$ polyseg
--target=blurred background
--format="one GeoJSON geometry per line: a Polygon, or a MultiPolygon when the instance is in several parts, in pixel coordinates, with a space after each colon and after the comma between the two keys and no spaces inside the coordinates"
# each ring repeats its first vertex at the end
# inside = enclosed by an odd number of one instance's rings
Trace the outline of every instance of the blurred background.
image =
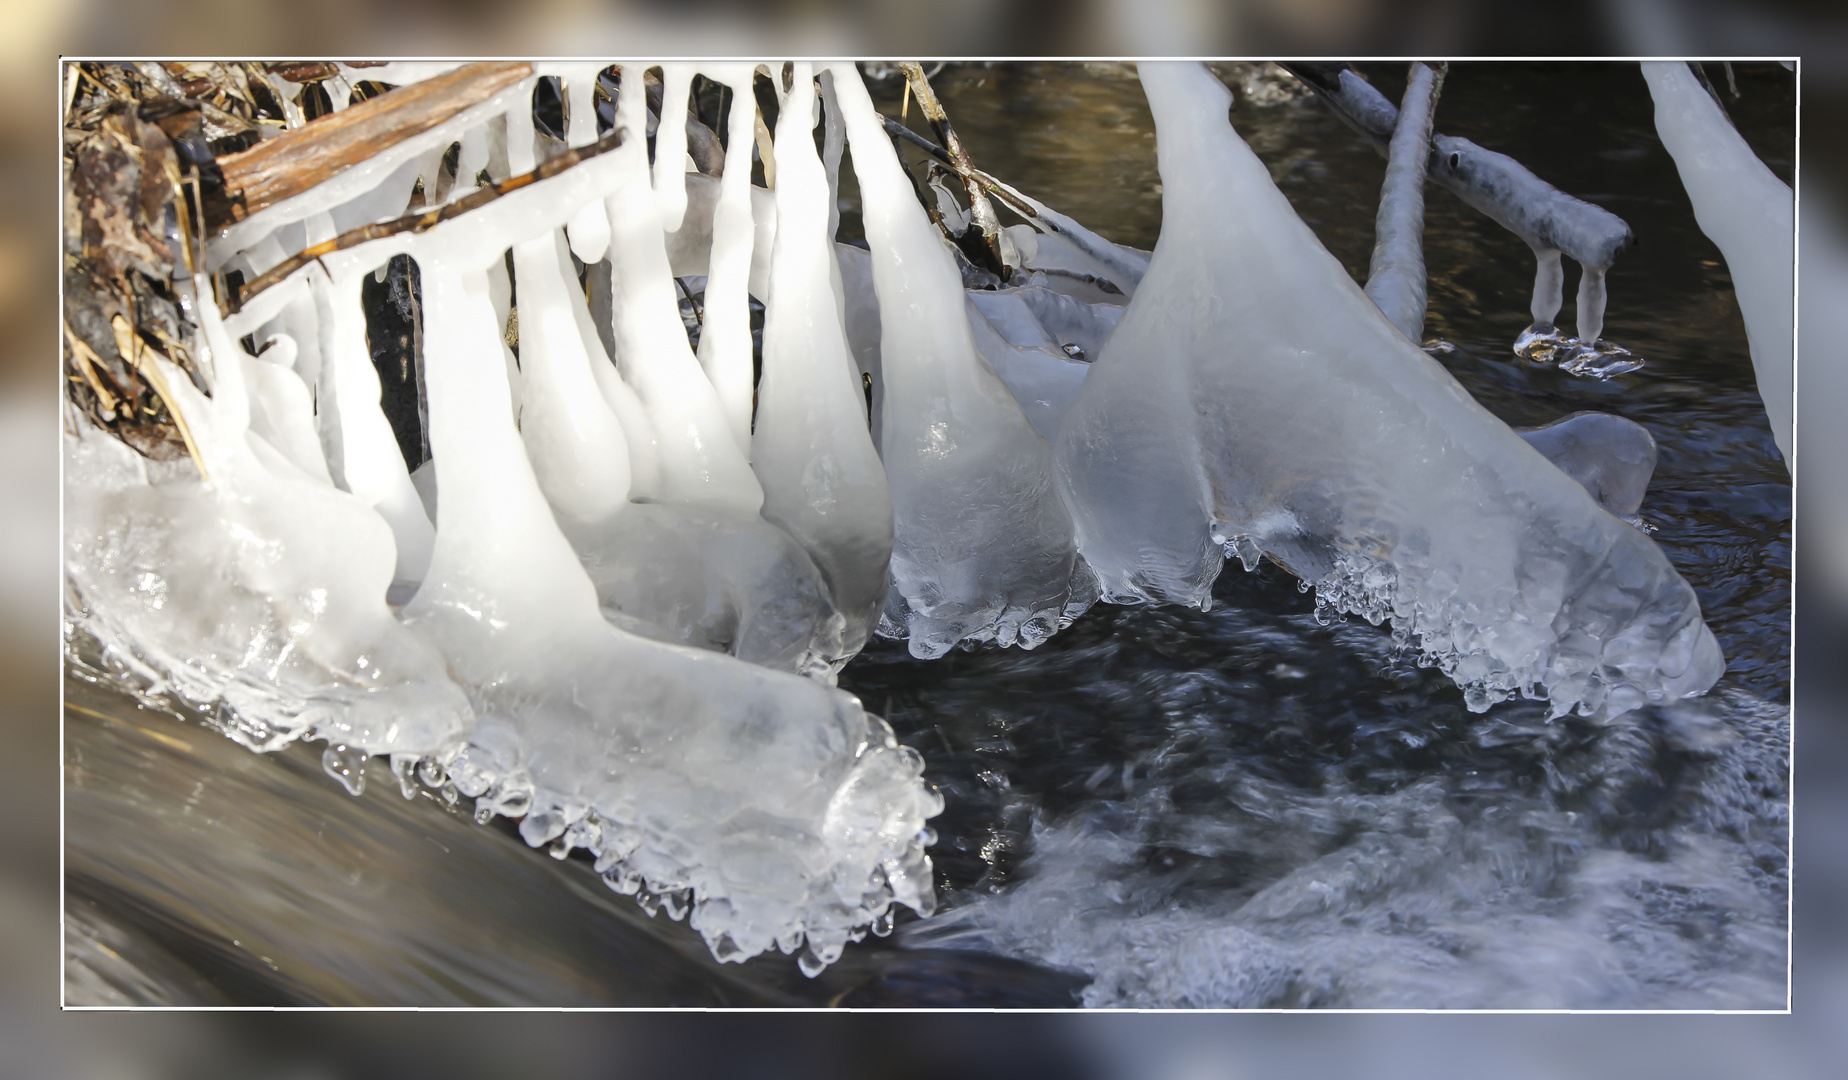
{"type": "Polygon", "coordinates": [[[362,1076],[418,1072],[631,1076],[674,1070],[725,1076],[1508,1076],[1834,1076],[1848,1053],[1848,929],[1838,917],[1848,895],[1848,710],[1848,486],[1848,429],[1834,415],[1848,400],[1841,350],[1848,339],[1848,160],[1841,135],[1848,112],[1848,11],[1832,0],[1538,0],[1517,6],[1476,0],[944,0],[934,4],[800,0],[770,5],[567,1],[272,4],[245,0],[4,0],[0,16],[0,496],[0,815],[0,1076],[362,1076]],[[1675,55],[1801,57],[1801,269],[1795,781],[1796,802],[1794,1017],[1080,1016],[574,1016],[114,1015],[59,1013],[57,391],[57,56],[720,55],[792,54],[911,57],[1040,55],[1419,56],[1675,55]]]}

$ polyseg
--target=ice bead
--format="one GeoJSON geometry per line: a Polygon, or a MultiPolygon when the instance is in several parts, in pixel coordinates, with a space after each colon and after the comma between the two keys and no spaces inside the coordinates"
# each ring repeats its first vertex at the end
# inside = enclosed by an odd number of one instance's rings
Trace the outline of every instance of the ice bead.
{"type": "Polygon", "coordinates": [[[1252,545],[1316,586],[1322,608],[1390,619],[1398,638],[1456,679],[1474,710],[1517,693],[1550,698],[1555,713],[1610,714],[1706,691],[1724,665],[1691,590],[1647,537],[1600,509],[1586,492],[1480,406],[1437,364],[1391,326],[1295,214],[1261,163],[1229,126],[1226,88],[1199,64],[1143,63],[1140,71],[1157,123],[1165,223],[1150,269],[1065,420],[1058,444],[1061,483],[1074,513],[1080,547],[1108,598],[1206,605],[1227,544],[1252,545]]]}

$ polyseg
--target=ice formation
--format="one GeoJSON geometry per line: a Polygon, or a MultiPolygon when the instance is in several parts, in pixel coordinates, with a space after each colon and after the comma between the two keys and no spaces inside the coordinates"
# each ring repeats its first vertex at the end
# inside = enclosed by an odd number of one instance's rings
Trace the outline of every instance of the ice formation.
{"type": "Polygon", "coordinates": [[[831,185],[813,145],[812,124],[817,104],[810,64],[795,63],[792,88],[778,113],[779,185],[776,191],[777,229],[763,339],[763,374],[758,386],[759,418],[753,437],[753,464],[765,490],[763,517],[800,541],[822,570],[846,626],[840,664],[859,650],[871,633],[886,595],[887,569],[893,550],[893,500],[867,425],[867,408],[844,326],[845,302],[832,232],[831,185]]]}
{"type": "MultiPolygon", "coordinates": [[[[1409,301],[1396,330],[1307,231],[1225,119],[1225,89],[1200,66],[1146,64],[1169,223],[1153,256],[1114,244],[1008,187],[1027,224],[997,234],[1016,276],[1001,287],[967,291],[953,249],[929,222],[851,64],[773,66],[781,102],[773,157],[754,108],[754,63],[698,65],[697,72],[734,90],[719,177],[686,172],[688,126],[657,124],[651,161],[643,65],[625,64],[608,134],[595,116],[599,62],[541,63],[515,86],[221,232],[183,290],[203,335],[202,392],[158,357],[198,465],[150,463],[70,414],[66,547],[72,621],[145,686],[213,709],[231,734],[262,750],[302,737],[327,740],[327,770],[356,789],[368,755],[389,755],[395,775],[514,819],[533,846],[589,850],[610,885],[692,921],[722,961],[782,949],[814,975],[864,932],[890,929],[893,902],[928,914],[934,903],[925,820],[942,809],[914,754],[833,679],[875,629],[927,658],[976,642],[1035,647],[1097,600],[1206,604],[1226,554],[1272,557],[1317,588],[1320,608],[1393,621],[1396,635],[1463,685],[1473,709],[1521,692],[1591,716],[1705,691],[1723,663],[1690,591],[1647,538],[1604,511],[1633,515],[1654,458],[1647,433],[1614,418],[1576,417],[1527,435],[1559,468],[1479,407],[1420,350],[1409,301]],[[423,313],[419,379],[430,461],[411,468],[382,409],[361,295],[363,279],[405,255],[416,265],[423,313]],[[385,235],[346,232],[433,204],[475,197],[482,172],[496,189],[451,219],[385,235]],[[839,166],[851,143],[868,247],[837,244],[839,166]],[[294,258],[296,268],[221,317],[210,274],[235,269],[249,282],[294,258]],[[567,109],[563,143],[534,131],[533,89],[557,77],[567,109]],[[706,277],[697,353],[689,341],[674,278],[706,277]],[[753,377],[750,298],[765,304],[761,378],[753,377]],[[775,190],[750,185],[754,146],[775,190]]],[[[660,117],[680,116],[697,67],[662,64],[660,117]]],[[[449,69],[398,65],[363,76],[411,80],[449,69]]]]}
{"type": "MultiPolygon", "coordinates": [[[[1536,276],[1532,302],[1533,323],[1514,342],[1515,353],[1538,362],[1553,362],[1573,373],[1606,379],[1640,367],[1642,362],[1620,347],[1601,339],[1607,296],[1604,277],[1617,256],[1629,246],[1633,238],[1627,224],[1609,211],[1556,189],[1509,156],[1479,146],[1472,140],[1438,134],[1431,137],[1428,177],[1527,242],[1536,257],[1536,276]],[[1578,337],[1565,336],[1554,324],[1563,300],[1562,252],[1581,264],[1581,277],[1577,300],[1578,337]]],[[[1288,64],[1333,107],[1337,115],[1369,139],[1382,153],[1387,153],[1400,114],[1390,101],[1358,75],[1333,64],[1288,64]]]]}
{"type": "Polygon", "coordinates": [[[1422,342],[1426,304],[1425,273],[1422,248],[1424,187],[1429,157],[1428,149],[1440,77],[1427,65],[1413,64],[1401,108],[1390,139],[1388,167],[1376,223],[1376,238],[1365,293],[1412,342],[1422,342]]]}
{"type": "MultiPolygon", "coordinates": [[[[928,914],[934,902],[924,822],[942,803],[920,780],[921,761],[830,678],[847,653],[833,595],[851,596],[863,638],[884,583],[880,538],[891,530],[832,277],[826,176],[785,153],[786,275],[770,357],[788,392],[771,391],[757,449],[795,537],[757,515],[764,496],[733,423],[679,324],[665,227],[686,212],[679,171],[650,168],[641,93],[619,95],[616,141],[593,157],[435,227],[328,251],[221,323],[205,277],[193,283],[208,346],[209,398],[170,373],[204,471],[155,465],[72,421],[68,546],[74,618],[147,685],[217,709],[230,731],[262,750],[302,736],[329,740],[328,771],[356,786],[367,754],[391,754],[394,773],[475,800],[477,817],[514,816],[529,844],[590,850],[610,884],[691,921],[723,961],[781,948],[813,975],[868,930],[889,926],[894,901],[928,914]],[[424,314],[423,381],[432,461],[414,485],[382,412],[359,303],[359,279],[401,253],[417,263],[424,314]],[[609,356],[570,259],[609,259],[609,356]],[[804,493],[819,502],[834,482],[849,536],[790,507],[804,493]],[[518,358],[502,339],[517,308],[518,358]],[[247,334],[268,348],[254,357],[236,343],[247,334]],[[833,413],[803,417],[818,393],[833,413]],[[386,601],[415,591],[398,614],[386,601]]],[[[410,155],[345,173],[268,219],[258,213],[218,241],[214,264],[260,273],[303,245],[332,239],[335,221],[357,202],[372,219],[402,212],[410,155]]],[[[532,131],[532,80],[422,137],[417,176],[450,144],[496,180],[531,170],[545,149],[532,131]]],[[[597,142],[582,89],[602,65],[548,65],[577,107],[567,142],[597,142]]],[[[719,276],[738,284],[736,192],[718,200],[719,276]]],[[[665,86],[685,100],[689,71],[669,64],[665,86]]],[[[729,299],[743,328],[744,291],[729,299]]]]}
{"type": "Polygon", "coordinates": [[[1456,679],[1476,711],[1515,694],[1548,698],[1555,713],[1610,714],[1706,691],[1724,666],[1692,591],[1648,538],[1596,507],[1585,492],[1486,411],[1385,319],[1306,228],[1227,121],[1227,90],[1199,65],[1144,63],[1140,70],[1156,121],[1166,224],[1148,273],[1065,419],[1058,442],[1061,483],[1074,512],[1079,546],[1109,600],[1209,604],[1211,583],[1229,551],[1250,565],[1266,554],[1317,587],[1319,607],[1393,622],[1396,637],[1456,679]]]}
{"type": "Polygon", "coordinates": [[[960,642],[990,640],[1032,648],[1093,600],[1073,547],[1072,524],[1056,489],[1050,448],[976,349],[967,319],[961,277],[952,257],[920,208],[857,72],[840,64],[832,68],[860,185],[876,292],[880,296],[882,404],[880,448],[895,508],[895,539],[881,632],[908,639],[913,656],[938,657],[960,642]]]}
{"type": "Polygon", "coordinates": [[[1536,428],[1518,431],[1523,439],[1579,484],[1608,512],[1626,520],[1635,521],[1657,461],[1656,439],[1642,425],[1607,413],[1579,412],[1536,428]]]}
{"type": "Polygon", "coordinates": [[[1644,61],[1641,66],[1654,99],[1657,131],[1676,164],[1702,231],[1722,250],[1742,312],[1758,385],[1780,453],[1789,463],[1793,446],[1794,388],[1793,376],[1795,206],[1793,192],[1760,161],[1683,61],[1644,61]]]}

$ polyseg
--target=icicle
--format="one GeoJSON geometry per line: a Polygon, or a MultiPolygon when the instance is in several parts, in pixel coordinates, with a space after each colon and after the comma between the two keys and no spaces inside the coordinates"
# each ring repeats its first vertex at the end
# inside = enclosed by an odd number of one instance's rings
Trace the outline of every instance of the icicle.
{"type": "Polygon", "coordinates": [[[1794,402],[1793,398],[1794,204],[1792,192],[1755,155],[1682,62],[1643,62],[1642,68],[1655,102],[1655,121],[1659,135],[1675,161],[1701,230],[1719,246],[1728,266],[1743,315],[1757,382],[1780,454],[1789,462],[1793,448],[1794,402]]]}
{"type": "Polygon", "coordinates": [[[822,158],[828,179],[829,201],[828,239],[832,243],[838,234],[840,206],[839,172],[845,141],[845,129],[835,88],[833,71],[822,71],[819,77],[821,102],[823,106],[824,135],[822,158]]]}
{"type": "MultiPolygon", "coordinates": [[[[567,102],[567,145],[576,148],[593,143],[599,138],[594,93],[602,66],[598,63],[545,64],[546,73],[558,73],[563,81],[567,102]]],[[[609,244],[609,217],[596,202],[590,202],[576,213],[567,227],[571,251],[585,264],[595,263],[603,259],[609,244]]]]}
{"type": "Polygon", "coordinates": [[[1426,273],[1422,247],[1424,219],[1424,192],[1433,119],[1442,76],[1425,64],[1413,63],[1391,140],[1388,165],[1376,221],[1376,236],[1365,293],[1414,344],[1422,342],[1426,308],[1426,273]]]}
{"type": "MultiPolygon", "coordinates": [[[[646,406],[660,449],[663,498],[675,502],[734,507],[754,514],[761,505],[762,491],[734,437],[716,394],[697,364],[678,314],[678,303],[649,179],[645,143],[639,134],[645,127],[645,96],[638,92],[619,94],[617,124],[631,133],[622,146],[603,156],[614,160],[619,180],[604,202],[612,225],[612,282],[617,362],[625,379],[646,406]]],[[[641,87],[641,67],[624,65],[624,86],[641,87]]]]}
{"type": "Polygon", "coordinates": [[[844,657],[856,653],[871,633],[886,587],[887,566],[893,546],[892,497],[866,425],[866,406],[844,329],[835,283],[840,273],[828,232],[828,182],[807,122],[815,94],[811,64],[799,61],[794,64],[794,83],[778,119],[779,185],[776,190],[778,230],[772,265],[774,288],[766,314],[763,338],[763,366],[752,460],[765,492],[763,517],[796,538],[825,574],[835,605],[847,621],[844,657]]]}
{"type": "Polygon", "coordinates": [[[749,283],[755,227],[752,214],[750,174],[752,141],[743,135],[750,129],[755,107],[751,89],[754,67],[746,64],[703,66],[702,74],[732,89],[730,113],[727,119],[728,145],[718,201],[710,216],[710,259],[698,358],[720,402],[734,439],[744,453],[750,454],[754,387],[754,359],[746,291],[749,283]]]}
{"type": "Polygon", "coordinates": [[[891,588],[881,632],[908,636],[914,656],[937,657],[962,640],[992,640],[1031,647],[1057,630],[1068,597],[1074,564],[1070,519],[1056,494],[1049,447],[1034,431],[1008,391],[980,357],[971,338],[959,271],[916,200],[862,82],[851,64],[835,64],[833,69],[862,193],[881,322],[881,371],[884,390],[880,449],[892,491],[896,519],[891,588]]]}
{"type": "Polygon", "coordinates": [[[380,407],[381,385],[371,359],[359,286],[369,268],[344,259],[330,259],[326,264],[342,276],[329,282],[318,266],[309,271],[328,338],[328,355],[340,444],[342,476],[346,488],[378,511],[390,526],[397,543],[397,580],[414,583],[424,578],[435,536],[394,435],[380,407]]]}
{"type": "Polygon", "coordinates": [[[1201,64],[1148,63],[1139,66],[1157,126],[1165,227],[1143,285],[1087,378],[1059,433],[1059,469],[1085,558],[1114,598],[1206,604],[1226,546],[1255,546],[1316,587],[1319,609],[1393,621],[1396,633],[1464,687],[1467,705],[1477,711],[1516,693],[1550,698],[1554,711],[1608,716],[1706,691],[1725,667],[1693,592],[1648,538],[1599,509],[1587,493],[1471,399],[1445,371],[1392,327],[1314,237],[1228,122],[1229,93],[1201,64]],[[1216,298],[1203,315],[1197,297],[1216,298]]]}
{"type": "Polygon", "coordinates": [[[594,521],[618,510],[629,498],[630,470],[627,441],[593,376],[586,344],[570,306],[583,303],[572,295],[578,289],[561,236],[547,234],[513,245],[520,318],[520,432],[542,490],[554,508],[581,520],[594,521]]]}
{"type": "Polygon", "coordinates": [[[685,121],[689,91],[695,66],[687,63],[664,63],[663,68],[663,95],[656,138],[656,152],[653,167],[653,187],[662,230],[671,233],[681,228],[687,206],[686,175],[687,138],[685,121]]]}

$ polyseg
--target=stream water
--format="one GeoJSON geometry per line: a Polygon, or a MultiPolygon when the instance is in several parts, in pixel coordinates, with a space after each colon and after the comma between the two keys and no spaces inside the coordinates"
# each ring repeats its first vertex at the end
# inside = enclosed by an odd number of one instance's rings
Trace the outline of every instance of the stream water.
{"type": "MultiPolygon", "coordinates": [[[[1661,453],[1640,517],[1697,594],[1729,667],[1708,697],[1595,725],[1517,701],[1472,715],[1449,680],[1393,654],[1388,630],[1357,622],[1322,626],[1293,578],[1270,564],[1222,574],[1211,611],[1100,606],[1032,653],[984,648],[925,662],[876,640],[840,678],[921,754],[948,807],[933,823],[940,913],[857,945],[814,981],[782,955],[720,966],[693,931],[606,889],[587,866],[528,848],[504,820],[483,828],[426,794],[406,802],[381,761],[358,799],[325,776],[315,747],[253,756],[198,720],[148,711],[69,665],[66,714],[67,990],[69,1004],[778,1005],[916,1006],[1781,1008],[1785,1005],[1791,485],[1755,390],[1742,322],[1720,254],[1696,227],[1634,64],[1452,64],[1436,127],[1512,155],[1558,186],[1622,215],[1639,240],[1612,269],[1605,335],[1648,361],[1642,370],[1601,383],[1518,362],[1508,347],[1526,323],[1532,256],[1515,236],[1433,187],[1425,232],[1434,354],[1478,400],[1513,426],[1534,426],[1582,409],[1616,413],[1649,427],[1661,453]]],[[[932,80],[977,164],[1120,243],[1152,248],[1162,223],[1152,121],[1130,66],[1043,63],[951,66],[932,80]]],[[[1365,276],[1383,161],[1307,92],[1264,65],[1224,65],[1238,100],[1232,119],[1312,230],[1357,277],[1365,276]]],[[[1786,180],[1794,162],[1794,77],[1775,65],[1734,65],[1737,97],[1712,65],[1726,107],[1761,157],[1786,180]]],[[[871,83],[880,111],[899,114],[898,79],[871,83]]],[[[1362,66],[1396,101],[1403,70],[1362,66]]],[[[859,229],[851,182],[844,189],[843,237],[859,229]]]]}

